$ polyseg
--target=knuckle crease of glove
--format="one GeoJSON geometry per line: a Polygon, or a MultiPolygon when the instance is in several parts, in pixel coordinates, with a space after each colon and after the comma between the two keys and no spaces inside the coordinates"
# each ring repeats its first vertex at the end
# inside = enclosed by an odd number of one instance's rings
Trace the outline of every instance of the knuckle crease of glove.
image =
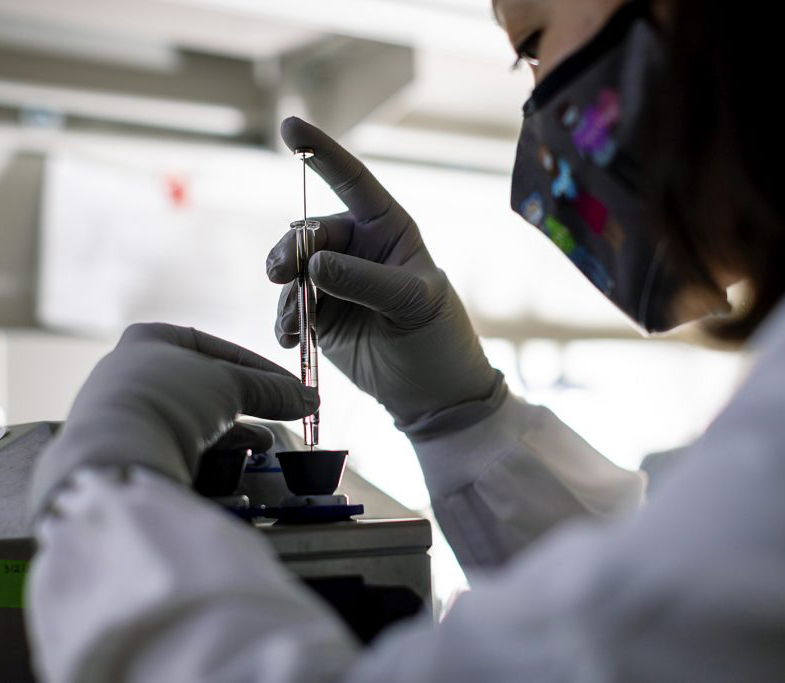
{"type": "Polygon", "coordinates": [[[362,220],[358,221],[361,226],[367,226],[375,222],[383,221],[390,213],[396,203],[392,196],[388,196],[386,206],[373,216],[365,217],[362,220]]]}

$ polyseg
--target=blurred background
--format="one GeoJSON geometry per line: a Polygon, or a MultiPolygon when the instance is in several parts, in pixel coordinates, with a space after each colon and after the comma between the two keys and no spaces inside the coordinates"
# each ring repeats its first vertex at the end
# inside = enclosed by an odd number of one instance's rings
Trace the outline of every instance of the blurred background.
{"type": "MultiPolygon", "coordinates": [[[[513,52],[492,19],[489,0],[137,0],[0,0],[0,424],[64,419],[73,396],[91,368],[130,322],[157,320],[195,326],[240,343],[297,372],[297,351],[279,349],[272,332],[278,289],[267,281],[263,266],[268,251],[300,211],[300,163],[283,149],[276,133],[281,119],[295,113],[324,128],[360,157],[416,219],[435,258],[463,297],[493,363],[505,373],[513,390],[552,409],[599,450],[624,467],[636,468],[647,453],[680,447],[696,437],[721,407],[737,380],[743,360],[738,353],[708,348],[689,329],[657,340],[643,340],[546,239],[509,210],[509,182],[523,103],[533,86],[527,69],[511,72],[513,52]]],[[[322,373],[322,439],[327,447],[349,448],[354,469],[408,506],[427,513],[428,497],[412,450],[383,410],[325,363],[322,373]]],[[[462,579],[442,540],[433,551],[437,596],[443,599],[462,579]]],[[[318,215],[343,209],[340,203],[314,175],[309,176],[309,210],[318,215]]]]}

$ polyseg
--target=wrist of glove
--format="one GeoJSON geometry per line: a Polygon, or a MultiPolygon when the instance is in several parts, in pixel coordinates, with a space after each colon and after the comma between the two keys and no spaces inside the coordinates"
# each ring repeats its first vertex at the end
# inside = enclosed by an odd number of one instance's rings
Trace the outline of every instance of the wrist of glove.
{"type": "Polygon", "coordinates": [[[343,334],[327,334],[321,337],[325,355],[361,389],[376,398],[394,418],[396,426],[412,440],[424,440],[457,430],[484,419],[500,405],[507,391],[503,375],[491,367],[463,306],[444,273],[433,265],[425,253],[426,266],[381,267],[335,253],[321,252],[314,257],[313,278],[318,288],[326,294],[368,309],[362,329],[367,339],[348,338],[343,334]]]}
{"type": "MultiPolygon", "coordinates": [[[[295,117],[282,124],[281,134],[289,149],[312,148],[315,154],[306,163],[326,181],[347,206],[348,212],[318,219],[322,225],[315,235],[316,252],[309,262],[309,271],[318,290],[317,332],[324,354],[361,389],[375,397],[394,417],[397,427],[414,440],[431,438],[460,429],[483,419],[500,406],[506,392],[503,376],[489,365],[462,303],[443,272],[435,266],[413,219],[388,193],[365,166],[324,133],[295,117]]],[[[276,323],[276,334],[283,347],[294,347],[298,342],[294,235],[289,231],[270,252],[267,263],[268,277],[283,286],[276,323]]]]}
{"type": "Polygon", "coordinates": [[[57,492],[75,471],[87,467],[141,465],[187,485],[191,485],[204,452],[224,437],[229,441],[235,418],[240,412],[268,419],[292,420],[314,412],[318,404],[318,397],[283,368],[243,348],[193,329],[155,323],[130,326],[115,349],[99,362],[78,394],[66,422],[41,455],[34,474],[30,505],[34,517],[40,515],[52,501],[57,492]]]}

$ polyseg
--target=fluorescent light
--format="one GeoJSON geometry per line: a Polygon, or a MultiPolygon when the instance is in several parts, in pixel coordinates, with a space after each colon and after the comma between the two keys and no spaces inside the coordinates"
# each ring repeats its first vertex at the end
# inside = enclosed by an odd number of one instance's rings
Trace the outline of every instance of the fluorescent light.
{"type": "Polygon", "coordinates": [[[514,161],[516,146],[514,141],[496,138],[457,134],[431,130],[366,123],[358,125],[348,137],[350,146],[357,154],[376,156],[410,161],[509,174],[514,161]]]}
{"type": "Polygon", "coordinates": [[[98,119],[223,136],[236,136],[245,129],[245,118],[241,111],[228,106],[185,102],[167,99],[99,92],[53,86],[43,86],[0,80],[0,105],[15,107],[48,109],[98,119]]]}
{"type": "Polygon", "coordinates": [[[263,17],[268,20],[287,23],[306,29],[423,48],[438,48],[457,53],[461,52],[507,59],[510,52],[502,31],[492,20],[490,9],[485,18],[473,17],[464,11],[423,4],[403,3],[396,0],[331,0],[328,4],[322,0],[299,0],[295,1],[267,0],[167,0],[167,4],[182,6],[197,6],[213,10],[230,11],[244,14],[250,17],[263,17]]]}

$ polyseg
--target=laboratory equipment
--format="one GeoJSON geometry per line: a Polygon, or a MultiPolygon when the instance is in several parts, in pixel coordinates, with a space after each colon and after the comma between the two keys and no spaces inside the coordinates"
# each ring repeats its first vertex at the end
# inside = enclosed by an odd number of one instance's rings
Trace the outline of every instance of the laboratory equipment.
{"type": "Polygon", "coordinates": [[[284,522],[297,524],[345,520],[364,513],[364,504],[351,504],[347,495],[334,493],[341,483],[348,454],[347,450],[331,451],[324,450],[312,451],[282,451],[276,453],[287,486],[293,495],[282,499],[279,507],[265,510],[265,516],[272,517],[284,522]]]}
{"type": "Polygon", "coordinates": [[[296,495],[331,495],[339,486],[345,467],[348,451],[284,451],[278,452],[276,456],[281,465],[282,472],[289,490],[296,495]]]}
{"type": "MultiPolygon", "coordinates": [[[[295,231],[299,344],[301,380],[305,385],[313,388],[318,392],[318,342],[316,324],[317,303],[316,290],[308,272],[308,263],[315,250],[315,234],[320,226],[318,221],[309,221],[307,215],[306,170],[306,160],[314,155],[314,150],[310,148],[298,148],[293,152],[302,162],[302,179],[303,219],[291,223],[290,227],[295,231]]],[[[314,414],[303,417],[304,443],[312,449],[319,443],[319,409],[314,414]]]]}
{"type": "Polygon", "coordinates": [[[336,492],[341,485],[348,455],[347,450],[299,450],[296,435],[278,423],[264,422],[265,426],[274,434],[274,443],[267,453],[252,453],[238,488],[222,492],[222,502],[241,518],[252,520],[262,518],[275,519],[288,524],[309,524],[347,520],[365,514],[364,504],[352,503],[344,491],[336,492]]]}

